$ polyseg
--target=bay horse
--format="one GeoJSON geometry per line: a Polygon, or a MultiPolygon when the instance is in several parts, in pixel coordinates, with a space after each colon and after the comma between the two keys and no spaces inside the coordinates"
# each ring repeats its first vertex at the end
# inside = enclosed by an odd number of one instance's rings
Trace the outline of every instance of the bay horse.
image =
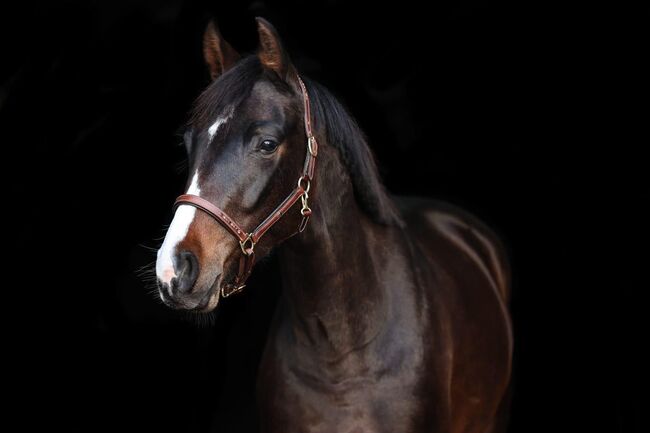
{"type": "Polygon", "coordinates": [[[200,312],[212,311],[221,299],[243,289],[256,257],[264,257],[277,248],[284,290],[273,320],[258,375],[258,397],[262,432],[277,433],[334,432],[338,433],[403,432],[493,433],[506,431],[513,341],[509,311],[509,266],[501,242],[485,225],[468,213],[444,203],[416,198],[392,198],[381,184],[371,151],[358,125],[326,88],[298,74],[272,24],[258,17],[259,48],[255,55],[241,57],[210,22],[204,36],[204,54],[213,82],[198,96],[184,139],[188,151],[190,171],[186,193],[177,199],[175,213],[157,257],[156,270],[160,297],[169,307],[200,312]]]}

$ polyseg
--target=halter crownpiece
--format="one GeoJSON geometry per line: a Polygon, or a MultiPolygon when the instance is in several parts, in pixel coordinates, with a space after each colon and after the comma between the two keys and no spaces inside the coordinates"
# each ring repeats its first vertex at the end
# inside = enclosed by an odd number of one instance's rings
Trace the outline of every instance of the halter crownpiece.
{"type": "Polygon", "coordinates": [[[180,195],[175,201],[174,209],[181,205],[189,205],[193,206],[209,215],[229,231],[239,242],[243,254],[240,259],[238,273],[233,282],[223,286],[221,290],[223,297],[227,297],[242,290],[245,286],[246,281],[250,275],[255,261],[254,248],[264,234],[300,199],[302,204],[301,211],[302,219],[297,231],[290,236],[292,236],[303,231],[306,227],[312,212],[308,204],[309,192],[313,178],[318,150],[318,143],[312,132],[310,99],[304,83],[300,77],[296,75],[302,92],[304,107],[304,121],[307,140],[307,151],[301,175],[298,179],[296,188],[251,232],[247,232],[222,210],[207,200],[195,195],[189,194],[180,195]]]}

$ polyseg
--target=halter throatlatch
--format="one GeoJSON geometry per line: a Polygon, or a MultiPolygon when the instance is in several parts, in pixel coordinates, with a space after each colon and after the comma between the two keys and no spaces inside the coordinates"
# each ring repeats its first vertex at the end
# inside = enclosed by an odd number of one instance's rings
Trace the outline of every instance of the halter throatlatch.
{"type": "Polygon", "coordinates": [[[292,236],[303,231],[306,227],[312,212],[308,204],[309,192],[313,178],[318,150],[318,144],[312,130],[310,100],[305,86],[301,78],[297,76],[304,102],[304,122],[307,139],[307,150],[304,165],[296,187],[253,231],[247,232],[223,211],[212,203],[198,196],[190,194],[181,195],[175,200],[174,209],[181,205],[189,205],[193,206],[209,215],[229,231],[239,242],[242,253],[239,263],[238,273],[233,282],[225,284],[221,289],[223,297],[227,297],[242,290],[245,286],[246,281],[250,275],[255,261],[254,248],[264,234],[300,199],[302,205],[300,211],[302,218],[298,229],[292,236]]]}

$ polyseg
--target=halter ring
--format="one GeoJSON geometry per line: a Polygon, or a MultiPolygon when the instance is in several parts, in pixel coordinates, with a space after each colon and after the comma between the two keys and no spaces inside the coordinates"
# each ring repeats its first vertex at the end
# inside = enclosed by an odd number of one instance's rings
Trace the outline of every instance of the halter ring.
{"type": "Polygon", "coordinates": [[[244,255],[249,256],[254,252],[255,243],[252,238],[252,234],[248,234],[247,238],[245,240],[241,241],[240,242],[240,246],[242,251],[244,255]],[[250,242],[250,248],[247,248],[247,243],[250,242]]]}
{"type": "Polygon", "coordinates": [[[306,194],[309,192],[310,188],[310,180],[306,176],[302,176],[298,179],[297,186],[304,189],[304,193],[306,194]],[[304,180],[306,183],[306,187],[304,187],[303,188],[302,183],[304,180]]]}

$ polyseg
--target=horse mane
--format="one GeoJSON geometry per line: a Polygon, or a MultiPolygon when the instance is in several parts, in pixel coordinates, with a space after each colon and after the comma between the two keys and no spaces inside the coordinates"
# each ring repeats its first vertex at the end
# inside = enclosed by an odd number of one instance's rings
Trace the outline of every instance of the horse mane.
{"type": "Polygon", "coordinates": [[[383,225],[401,225],[401,218],[392,200],[387,193],[381,181],[374,156],[367,143],[367,138],[354,119],[336,98],[324,86],[308,78],[304,78],[310,96],[316,128],[321,127],[325,130],[328,143],[338,149],[352,181],[355,197],[361,208],[376,222],[383,225]]]}
{"type": "MultiPolygon", "coordinates": [[[[384,225],[401,225],[402,221],[399,212],[381,182],[374,156],[369,148],[365,135],[344,107],[325,87],[312,80],[302,77],[308,90],[312,106],[312,112],[316,128],[322,127],[326,135],[327,142],[338,149],[352,181],[355,197],[362,210],[375,222],[384,225]]],[[[263,69],[257,56],[247,56],[214,82],[197,98],[190,122],[203,130],[227,107],[235,109],[249,96],[254,84],[263,74],[263,69]]]]}

